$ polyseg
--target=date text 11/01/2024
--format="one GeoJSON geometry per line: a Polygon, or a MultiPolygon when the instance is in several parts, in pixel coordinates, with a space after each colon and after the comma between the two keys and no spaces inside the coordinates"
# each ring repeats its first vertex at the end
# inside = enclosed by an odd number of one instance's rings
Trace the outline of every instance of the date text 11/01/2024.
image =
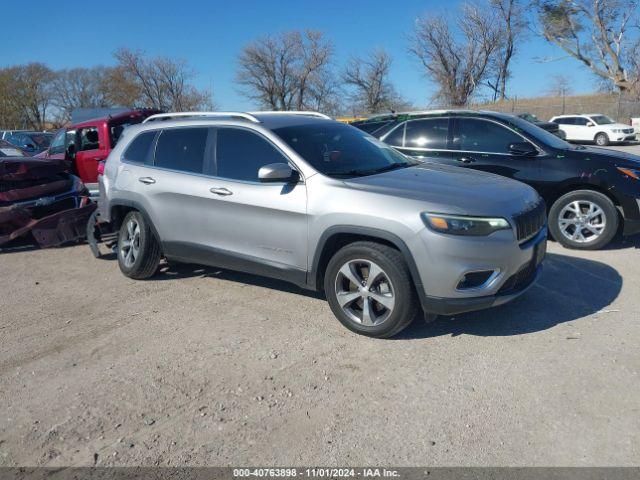
{"type": "Polygon", "coordinates": [[[243,469],[233,469],[233,476],[238,478],[249,477],[294,477],[317,478],[334,478],[338,477],[347,478],[355,478],[359,477],[366,478],[376,478],[380,477],[389,478],[398,477],[399,474],[397,470],[381,468],[363,468],[359,469],[349,468],[307,468],[303,469],[291,468],[243,468],[243,469]]]}

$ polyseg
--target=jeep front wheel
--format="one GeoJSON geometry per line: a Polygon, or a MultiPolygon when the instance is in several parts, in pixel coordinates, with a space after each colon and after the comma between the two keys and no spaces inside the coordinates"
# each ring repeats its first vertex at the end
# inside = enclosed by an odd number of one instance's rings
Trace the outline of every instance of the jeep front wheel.
{"type": "Polygon", "coordinates": [[[324,286],[327,299],[334,314],[342,324],[351,330],[364,335],[380,338],[386,338],[397,334],[411,323],[418,309],[415,291],[408,268],[400,252],[387,246],[373,242],[356,242],[342,248],[330,260],[325,273],[324,286]]]}

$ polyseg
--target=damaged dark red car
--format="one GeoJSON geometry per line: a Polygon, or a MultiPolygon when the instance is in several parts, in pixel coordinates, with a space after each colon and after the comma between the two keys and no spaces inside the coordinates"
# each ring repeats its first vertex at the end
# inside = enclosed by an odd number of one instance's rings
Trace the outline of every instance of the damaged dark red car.
{"type": "Polygon", "coordinates": [[[56,246],[75,241],[85,237],[87,221],[97,206],[90,201],[88,190],[79,178],[69,173],[70,163],[64,160],[44,159],[21,156],[3,156],[0,152],[0,247],[20,239],[31,241],[42,247],[56,246]]]}

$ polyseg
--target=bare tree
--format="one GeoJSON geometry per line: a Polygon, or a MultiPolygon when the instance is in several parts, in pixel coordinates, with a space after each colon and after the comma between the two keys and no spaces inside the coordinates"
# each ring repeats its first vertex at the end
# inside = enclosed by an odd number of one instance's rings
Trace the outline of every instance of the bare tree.
{"type": "Polygon", "coordinates": [[[364,58],[358,57],[352,57],[348,62],[342,75],[343,82],[354,90],[352,99],[361,112],[374,113],[387,109],[394,109],[399,104],[404,103],[389,80],[388,77],[391,64],[391,58],[386,51],[378,48],[364,58]]]}
{"type": "Polygon", "coordinates": [[[244,93],[264,107],[277,110],[305,109],[319,102],[318,91],[324,89],[322,84],[330,76],[329,67],[333,54],[333,46],[324,36],[322,32],[307,30],[303,32],[294,31],[263,37],[252,42],[243,49],[238,61],[237,82],[244,87],[244,93]]]}
{"type": "Polygon", "coordinates": [[[448,20],[442,15],[424,17],[417,20],[409,51],[414,54],[422,64],[427,74],[439,87],[438,93],[447,105],[456,106],[465,106],[478,87],[487,78],[491,61],[499,45],[499,31],[495,26],[492,18],[471,4],[465,4],[455,23],[459,32],[453,31],[448,20]]]}
{"type": "Polygon", "coordinates": [[[495,13],[501,24],[499,28],[500,45],[494,57],[492,68],[495,73],[495,79],[492,83],[490,79],[487,82],[488,86],[494,91],[493,100],[499,99],[504,100],[507,98],[506,91],[507,82],[511,75],[510,68],[511,62],[525,34],[528,23],[522,7],[518,0],[490,0],[490,5],[492,9],[492,14],[495,13]]]}
{"type": "Polygon", "coordinates": [[[554,96],[558,96],[563,97],[571,94],[572,90],[571,86],[572,82],[568,76],[564,75],[552,75],[550,85],[548,90],[548,94],[554,96]]]}
{"type": "Polygon", "coordinates": [[[28,64],[2,69],[0,76],[0,109],[3,125],[18,128],[30,128],[41,130],[46,128],[47,115],[52,104],[52,81],[55,75],[46,65],[39,63],[30,63],[28,64]]]}
{"type": "Polygon", "coordinates": [[[175,60],[164,57],[146,58],[142,52],[122,48],[113,53],[118,63],[111,75],[112,81],[112,89],[108,96],[112,99],[123,105],[135,107],[150,107],[163,110],[174,111],[185,111],[207,107],[210,103],[210,92],[197,89],[190,82],[194,75],[193,71],[184,60],[175,60]]]}
{"type": "Polygon", "coordinates": [[[543,35],[548,41],[557,45],[570,55],[590,68],[592,72],[602,78],[607,79],[621,91],[627,91],[631,86],[627,63],[631,57],[627,32],[630,22],[638,16],[639,0],[538,0],[538,11],[543,35]]]}
{"type": "Polygon", "coordinates": [[[68,122],[71,118],[72,111],[78,108],[98,108],[111,106],[108,94],[107,80],[111,71],[108,67],[96,66],[98,67],[65,69],[56,72],[52,83],[52,87],[54,96],[53,103],[59,110],[58,120],[62,123],[68,122]]]}

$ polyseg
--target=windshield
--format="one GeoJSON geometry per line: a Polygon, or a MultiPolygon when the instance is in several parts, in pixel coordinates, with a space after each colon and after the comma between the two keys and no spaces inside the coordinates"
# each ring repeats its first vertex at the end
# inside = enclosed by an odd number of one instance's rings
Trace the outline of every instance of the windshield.
{"type": "Polygon", "coordinates": [[[368,175],[399,168],[409,167],[420,163],[411,159],[369,135],[351,126],[330,123],[320,125],[316,123],[274,129],[274,132],[314,168],[324,175],[339,178],[368,175]]]}
{"type": "Polygon", "coordinates": [[[590,117],[592,121],[599,125],[606,125],[615,123],[615,121],[609,117],[605,115],[595,115],[590,117]]]}
{"type": "Polygon", "coordinates": [[[557,136],[541,128],[534,124],[515,116],[508,120],[517,128],[527,133],[536,139],[549,146],[556,149],[569,149],[573,147],[571,145],[557,136]]]}
{"type": "Polygon", "coordinates": [[[40,149],[44,149],[48,148],[52,139],[54,135],[49,133],[33,133],[27,135],[32,140],[36,147],[40,149]]]}
{"type": "Polygon", "coordinates": [[[517,115],[521,118],[530,122],[537,122],[539,121],[537,117],[535,115],[528,113],[524,113],[519,115],[517,115]]]}

